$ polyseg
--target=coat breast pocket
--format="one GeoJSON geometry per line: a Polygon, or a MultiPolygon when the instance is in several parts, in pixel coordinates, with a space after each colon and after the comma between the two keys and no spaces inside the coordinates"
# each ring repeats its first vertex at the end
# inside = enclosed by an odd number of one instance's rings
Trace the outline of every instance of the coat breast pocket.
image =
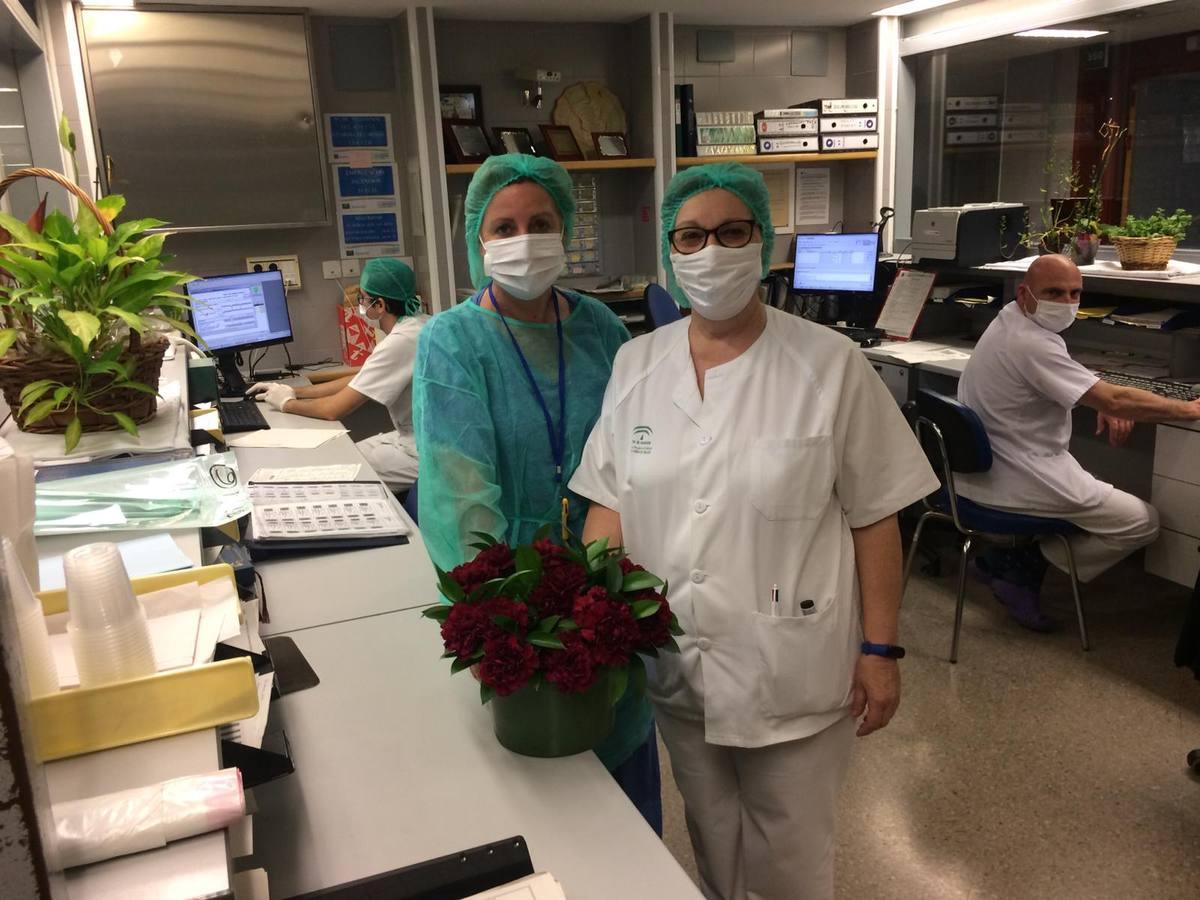
{"type": "Polygon", "coordinates": [[[750,453],[751,477],[751,500],[758,511],[769,520],[813,519],[822,516],[833,490],[835,471],[832,436],[828,435],[815,435],[801,438],[760,438],[755,440],[750,453]]]}

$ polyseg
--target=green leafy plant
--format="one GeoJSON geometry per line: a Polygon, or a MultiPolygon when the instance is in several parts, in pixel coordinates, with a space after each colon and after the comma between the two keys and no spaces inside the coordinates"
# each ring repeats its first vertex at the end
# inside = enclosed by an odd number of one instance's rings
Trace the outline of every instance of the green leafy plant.
{"type": "Polygon", "coordinates": [[[1137,238],[1168,237],[1178,241],[1183,240],[1193,220],[1193,216],[1180,207],[1173,214],[1167,215],[1163,208],[1158,208],[1151,216],[1143,217],[1127,216],[1124,225],[1106,226],[1105,235],[1111,238],[1137,238]]]}
{"type": "MultiPolygon", "coordinates": [[[[138,426],[128,414],[103,408],[103,397],[119,390],[156,394],[154,388],[135,380],[136,354],[147,331],[160,326],[193,334],[186,324],[169,314],[187,308],[187,297],[175,290],[192,276],[163,267],[171,259],[162,253],[166,233],[151,233],[167,223],[149,218],[114,224],[126,201],[116,194],[95,201],[105,222],[114,226],[110,235],[101,221],[83,204],[74,220],[58,211],[26,223],[6,214],[0,216],[0,364],[16,357],[70,363],[69,368],[51,366],[56,372],[71,371],[71,376],[41,378],[24,386],[15,414],[26,427],[56,413],[72,415],[64,435],[68,452],[76,446],[85,427],[79,412],[90,409],[92,419],[109,420],[135,436],[138,426]]],[[[63,120],[59,140],[71,151],[76,141],[63,120]]]]}

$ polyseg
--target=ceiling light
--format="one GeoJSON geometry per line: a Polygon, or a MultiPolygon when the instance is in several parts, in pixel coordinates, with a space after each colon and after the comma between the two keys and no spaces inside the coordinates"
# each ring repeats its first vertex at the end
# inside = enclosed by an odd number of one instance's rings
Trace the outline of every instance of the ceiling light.
{"type": "Polygon", "coordinates": [[[872,15],[879,16],[904,16],[947,5],[958,0],[910,0],[896,5],[873,12],[872,15]]]}
{"type": "Polygon", "coordinates": [[[1099,30],[1071,29],[1043,28],[1029,30],[1015,33],[1014,36],[1020,37],[1039,38],[1078,39],[1087,39],[1105,35],[1109,31],[1099,30]]]}

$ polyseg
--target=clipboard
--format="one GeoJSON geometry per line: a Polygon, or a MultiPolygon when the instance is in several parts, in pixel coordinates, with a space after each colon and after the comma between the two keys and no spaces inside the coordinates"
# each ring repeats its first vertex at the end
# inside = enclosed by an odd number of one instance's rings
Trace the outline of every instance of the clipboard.
{"type": "Polygon", "coordinates": [[[902,268],[898,272],[889,290],[875,327],[885,333],[889,339],[901,341],[911,340],[922,312],[932,291],[937,273],[902,268]]]}

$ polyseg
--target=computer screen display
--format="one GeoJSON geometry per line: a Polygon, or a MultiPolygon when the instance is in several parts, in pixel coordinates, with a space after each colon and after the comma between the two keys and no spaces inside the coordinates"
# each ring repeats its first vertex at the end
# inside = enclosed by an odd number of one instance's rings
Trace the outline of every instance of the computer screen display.
{"type": "Polygon", "coordinates": [[[191,310],[189,316],[193,328],[211,351],[243,350],[291,341],[292,333],[282,273],[276,269],[203,278],[187,283],[185,289],[190,298],[191,310]]]}
{"type": "Polygon", "coordinates": [[[875,232],[837,234],[797,234],[794,263],[793,290],[798,293],[816,293],[839,292],[871,293],[874,289],[879,237],[875,232]]]}

